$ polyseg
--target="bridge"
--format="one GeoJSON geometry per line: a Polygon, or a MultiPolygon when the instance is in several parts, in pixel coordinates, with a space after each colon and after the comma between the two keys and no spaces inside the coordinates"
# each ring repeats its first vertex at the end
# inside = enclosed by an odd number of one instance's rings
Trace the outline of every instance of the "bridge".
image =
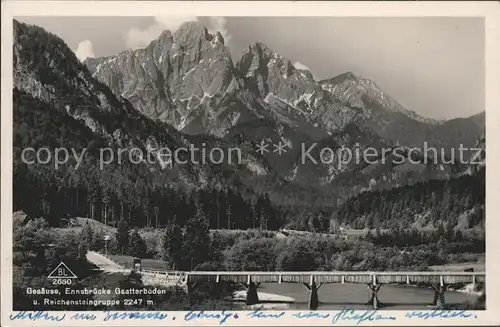
{"type": "Polygon", "coordinates": [[[468,284],[485,283],[485,272],[443,272],[439,271],[419,272],[351,272],[347,271],[297,272],[225,272],[194,271],[185,273],[185,281],[189,294],[191,289],[199,282],[212,282],[217,283],[225,281],[229,281],[242,284],[246,290],[246,304],[251,305],[259,303],[257,288],[260,283],[302,283],[309,292],[309,309],[314,310],[318,308],[319,302],[318,291],[323,284],[330,283],[347,283],[366,284],[371,292],[371,298],[368,302],[375,310],[383,306],[378,297],[378,292],[384,284],[418,284],[431,285],[434,290],[434,298],[432,304],[439,309],[445,308],[445,293],[447,286],[455,284],[468,284]]]}

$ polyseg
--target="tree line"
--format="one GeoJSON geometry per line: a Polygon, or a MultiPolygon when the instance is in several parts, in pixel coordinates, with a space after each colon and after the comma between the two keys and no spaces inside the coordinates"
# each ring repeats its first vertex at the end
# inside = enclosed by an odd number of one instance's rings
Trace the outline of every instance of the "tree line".
{"type": "MultiPolygon", "coordinates": [[[[210,231],[202,214],[198,214],[186,228],[173,223],[153,235],[146,230],[140,231],[130,229],[125,222],[120,224],[115,236],[111,241],[107,251],[111,254],[127,254],[142,258],[156,258],[166,262],[170,270],[190,270],[269,271],[356,270],[397,270],[404,269],[427,270],[429,266],[477,260],[477,255],[485,252],[485,241],[484,234],[480,232],[454,230],[442,225],[432,232],[413,229],[406,230],[396,227],[384,232],[377,229],[355,239],[344,239],[336,235],[314,234],[299,236],[290,235],[284,238],[276,237],[279,232],[271,231],[253,230],[232,232],[226,231],[210,231]]],[[[103,251],[102,247],[96,251],[103,251]]]]}

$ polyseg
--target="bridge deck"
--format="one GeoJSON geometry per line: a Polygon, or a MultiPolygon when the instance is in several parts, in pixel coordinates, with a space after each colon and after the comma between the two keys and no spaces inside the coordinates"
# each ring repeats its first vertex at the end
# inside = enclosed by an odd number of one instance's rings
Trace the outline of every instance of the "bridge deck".
{"type": "Polygon", "coordinates": [[[239,282],[282,283],[307,283],[311,284],[313,281],[317,283],[361,283],[365,284],[402,283],[410,284],[419,283],[445,284],[468,283],[485,283],[485,272],[346,272],[337,271],[329,272],[222,272],[194,271],[186,273],[189,282],[208,281],[214,282],[227,281],[239,282]]]}

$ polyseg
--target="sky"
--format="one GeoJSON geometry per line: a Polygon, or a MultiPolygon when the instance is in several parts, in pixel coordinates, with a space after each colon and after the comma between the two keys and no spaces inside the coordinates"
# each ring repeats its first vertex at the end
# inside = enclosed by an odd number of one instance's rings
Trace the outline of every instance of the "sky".
{"type": "Polygon", "coordinates": [[[130,48],[135,49],[144,47],[166,29],[174,31],[185,21],[200,21],[210,32],[220,31],[235,63],[240,58],[242,51],[252,43],[262,42],[274,51],[291,60],[297,67],[309,69],[317,80],[330,78],[348,71],[376,82],[383,91],[391,96],[407,109],[412,110],[424,116],[439,119],[447,119],[470,116],[484,110],[485,67],[484,50],[484,22],[482,18],[468,17],[262,17],[190,17],[186,16],[128,17],[17,17],[20,21],[38,25],[61,37],[80,58],[113,55],[130,48]]]}

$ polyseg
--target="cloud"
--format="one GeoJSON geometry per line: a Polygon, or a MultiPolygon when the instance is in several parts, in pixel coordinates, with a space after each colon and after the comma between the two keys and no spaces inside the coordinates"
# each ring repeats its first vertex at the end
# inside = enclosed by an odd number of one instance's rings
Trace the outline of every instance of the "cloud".
{"type": "MultiPolygon", "coordinates": [[[[190,21],[199,21],[196,16],[156,16],[153,23],[149,26],[143,29],[137,28],[132,28],[128,30],[124,38],[126,46],[129,48],[134,49],[142,48],[146,46],[160,35],[162,31],[167,30],[174,32],[177,30],[182,23],[190,21]]],[[[206,28],[212,33],[219,31],[224,38],[226,46],[231,38],[226,26],[226,19],[223,17],[210,17],[207,24],[206,28]]]]}
{"type": "Polygon", "coordinates": [[[209,22],[209,26],[207,26],[207,30],[208,29],[210,33],[220,32],[224,39],[224,43],[227,47],[231,39],[231,36],[227,28],[227,21],[225,17],[210,17],[209,22]]]}
{"type": "Polygon", "coordinates": [[[127,33],[125,37],[125,42],[127,47],[136,50],[134,49],[142,48],[148,45],[152,40],[156,39],[160,35],[162,31],[167,30],[174,32],[182,23],[190,21],[198,21],[197,17],[193,16],[155,16],[154,19],[154,23],[144,29],[135,28],[131,28],[127,33]]]}
{"type": "Polygon", "coordinates": [[[198,21],[198,18],[195,16],[156,16],[155,19],[156,23],[161,25],[163,29],[162,30],[168,29],[169,30],[174,31],[178,29],[184,22],[187,22],[198,21]]]}
{"type": "Polygon", "coordinates": [[[306,65],[305,65],[298,61],[293,64],[293,65],[296,69],[305,70],[311,71],[310,70],[306,65]]]}
{"type": "Polygon", "coordinates": [[[76,55],[79,60],[82,61],[87,58],[90,57],[95,57],[95,55],[93,49],[93,45],[91,41],[89,40],[84,40],[79,43],[75,52],[76,55]]]}

